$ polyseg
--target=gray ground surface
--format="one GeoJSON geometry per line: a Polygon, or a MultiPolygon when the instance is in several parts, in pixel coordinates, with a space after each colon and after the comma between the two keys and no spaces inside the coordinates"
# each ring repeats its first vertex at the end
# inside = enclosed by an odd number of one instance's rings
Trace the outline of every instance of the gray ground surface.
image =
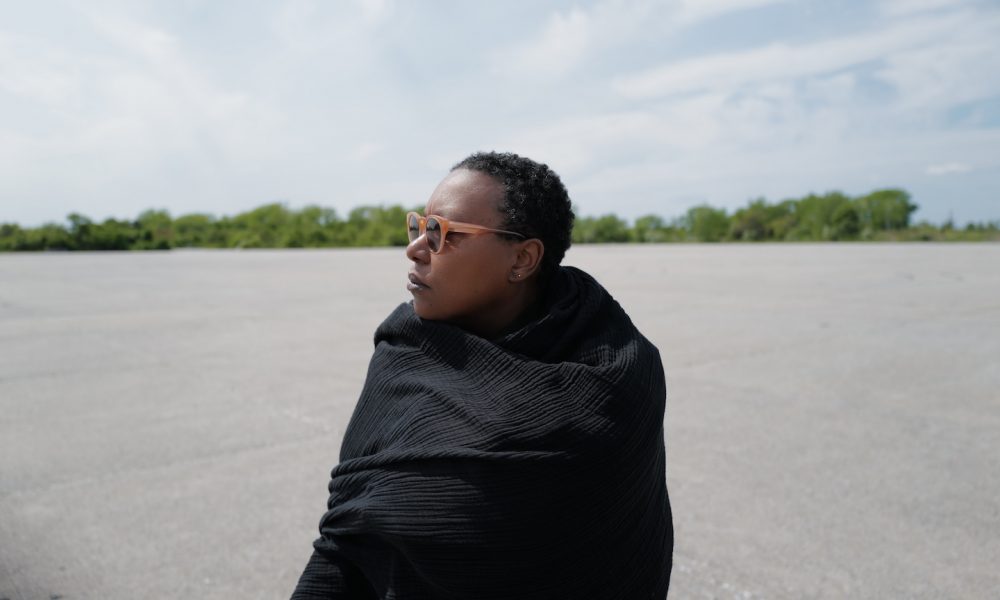
{"type": "MultiPolygon", "coordinates": [[[[676,548],[671,598],[1000,598],[1000,245],[860,245],[588,246],[572,249],[566,261],[591,271],[608,287],[662,352],[669,386],[666,421],[669,487],[675,512],[676,548]]],[[[325,484],[364,375],[375,325],[408,293],[404,290],[405,258],[398,250],[372,250],[0,255],[0,599],[285,598],[306,561],[326,499],[325,484]]]]}

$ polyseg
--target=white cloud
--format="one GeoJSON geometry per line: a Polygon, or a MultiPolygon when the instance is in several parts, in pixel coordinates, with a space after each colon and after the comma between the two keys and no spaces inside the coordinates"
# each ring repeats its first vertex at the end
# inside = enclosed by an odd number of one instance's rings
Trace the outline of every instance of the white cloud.
{"type": "Polygon", "coordinates": [[[377,154],[382,148],[381,144],[370,142],[364,142],[357,147],[354,152],[355,159],[366,160],[377,154]]]}
{"type": "Polygon", "coordinates": [[[386,25],[394,11],[394,6],[390,0],[356,0],[352,3],[327,3],[314,0],[288,0],[278,3],[274,13],[270,15],[268,25],[278,38],[281,44],[275,50],[281,54],[290,56],[298,62],[321,58],[338,69],[348,69],[363,71],[380,46],[379,29],[386,25]]]}
{"type": "Polygon", "coordinates": [[[551,15],[545,28],[538,37],[512,49],[507,49],[496,54],[495,63],[504,70],[511,71],[515,74],[537,74],[544,75],[564,73],[576,67],[585,56],[591,39],[593,26],[591,16],[581,9],[574,8],[567,15],[557,12],[551,15]]]}
{"type": "Polygon", "coordinates": [[[561,174],[581,177],[624,163],[676,157],[685,152],[711,152],[721,140],[744,139],[745,135],[757,136],[740,130],[747,122],[731,115],[741,109],[739,105],[727,106],[725,97],[717,94],[705,94],[685,98],[670,104],[639,109],[566,117],[547,124],[527,124],[498,138],[497,148],[508,148],[549,164],[561,174]]]}
{"type": "Polygon", "coordinates": [[[970,4],[967,0],[882,0],[879,6],[882,13],[888,16],[893,17],[950,8],[954,8],[970,4]]]}
{"type": "Polygon", "coordinates": [[[1000,16],[970,14],[952,29],[924,44],[889,53],[885,56],[885,66],[879,70],[879,77],[893,85],[900,100],[900,108],[915,108],[925,112],[933,108],[943,108],[1000,94],[1000,78],[988,75],[1000,72],[1000,55],[997,51],[1000,34],[1000,16]]]}
{"type": "Polygon", "coordinates": [[[885,30],[875,31],[842,38],[794,46],[783,42],[777,42],[745,51],[713,55],[676,62],[619,78],[613,84],[616,90],[626,97],[634,99],[673,95],[706,90],[732,90],[744,85],[795,79],[801,77],[831,73],[870,61],[882,59],[888,54],[917,47],[949,35],[962,21],[953,17],[909,21],[885,30]]]}
{"type": "Polygon", "coordinates": [[[51,106],[58,106],[79,95],[82,82],[79,73],[68,66],[69,57],[63,52],[35,45],[30,38],[0,32],[0,90],[51,106]]]}
{"type": "Polygon", "coordinates": [[[790,0],[681,0],[677,18],[678,22],[685,25],[690,25],[702,21],[721,16],[725,14],[786,2],[790,0]]]}
{"type": "Polygon", "coordinates": [[[972,170],[972,167],[966,164],[957,162],[929,165],[926,169],[926,174],[933,176],[938,176],[959,173],[964,173],[972,170]]]}
{"type": "MultiPolygon", "coordinates": [[[[102,214],[126,215],[196,189],[195,198],[210,194],[224,195],[225,180],[238,177],[262,161],[275,158],[274,132],[280,131],[281,116],[241,91],[223,89],[183,55],[176,38],[163,30],[129,20],[104,15],[91,21],[101,45],[74,52],[71,47],[55,53],[48,39],[23,37],[9,61],[19,67],[6,80],[16,93],[41,102],[23,132],[18,122],[5,118],[0,127],[0,196],[26,203],[48,202],[83,210],[82,203],[103,203],[102,214]],[[146,205],[133,211],[119,208],[139,203],[146,205]]],[[[62,208],[55,214],[65,214],[70,209],[62,208]]]]}
{"type": "Polygon", "coordinates": [[[365,21],[372,22],[376,22],[388,18],[392,14],[394,7],[391,0],[357,0],[360,6],[362,17],[365,21]]]}
{"type": "Polygon", "coordinates": [[[566,12],[555,11],[549,15],[544,27],[537,35],[508,47],[501,47],[492,52],[494,71],[510,76],[532,78],[539,76],[567,75],[587,64],[587,60],[609,49],[627,46],[641,36],[666,36],[676,27],[677,0],[666,2],[651,0],[626,1],[618,0],[601,0],[584,7],[576,5],[566,12]]]}
{"type": "Polygon", "coordinates": [[[662,40],[675,34],[679,30],[726,14],[790,2],[791,0],[644,0],[626,2],[621,0],[602,0],[583,7],[577,5],[565,12],[556,11],[549,15],[546,25],[537,36],[512,47],[503,48],[495,52],[494,64],[496,70],[522,76],[567,74],[584,65],[587,59],[610,48],[626,46],[638,38],[655,36],[662,40]]]}
{"type": "Polygon", "coordinates": [[[100,94],[104,112],[103,118],[95,121],[96,129],[110,124],[112,128],[133,128],[122,141],[152,154],[176,151],[184,153],[192,161],[218,166],[220,161],[247,160],[269,155],[271,151],[266,139],[282,118],[273,111],[254,101],[250,95],[240,91],[223,89],[205,74],[184,54],[173,36],[158,29],[123,19],[100,18],[95,20],[98,30],[109,40],[119,45],[126,58],[117,62],[101,73],[95,91],[100,94]]]}

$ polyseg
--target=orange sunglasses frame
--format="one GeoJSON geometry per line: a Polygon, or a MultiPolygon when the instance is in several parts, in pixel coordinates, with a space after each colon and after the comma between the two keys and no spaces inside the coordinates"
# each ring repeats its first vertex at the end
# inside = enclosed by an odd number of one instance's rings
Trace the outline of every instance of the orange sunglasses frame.
{"type": "Polygon", "coordinates": [[[473,224],[455,221],[436,215],[421,216],[418,212],[408,212],[406,222],[408,237],[410,229],[410,221],[415,216],[418,221],[418,236],[409,242],[411,243],[420,237],[426,235],[426,224],[428,219],[433,218],[439,223],[441,232],[440,243],[436,251],[431,248],[429,243],[428,247],[433,254],[437,254],[442,251],[449,231],[478,235],[488,233],[496,233],[514,235],[523,238],[527,237],[522,234],[511,231],[490,228],[473,224]]]}

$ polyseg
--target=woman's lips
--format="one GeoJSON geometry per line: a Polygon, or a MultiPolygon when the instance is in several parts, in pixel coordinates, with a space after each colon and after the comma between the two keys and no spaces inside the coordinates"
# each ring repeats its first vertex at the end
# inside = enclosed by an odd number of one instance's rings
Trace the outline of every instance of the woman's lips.
{"type": "Polygon", "coordinates": [[[409,281],[407,285],[407,289],[412,292],[422,291],[430,288],[415,274],[411,272],[408,276],[409,281]]]}

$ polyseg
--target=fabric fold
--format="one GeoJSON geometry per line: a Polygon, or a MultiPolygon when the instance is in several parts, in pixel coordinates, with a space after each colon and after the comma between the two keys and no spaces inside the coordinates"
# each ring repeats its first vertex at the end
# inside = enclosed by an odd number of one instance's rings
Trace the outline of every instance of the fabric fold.
{"type": "Polygon", "coordinates": [[[450,324],[419,319],[409,303],[401,305],[378,327],[366,382],[343,440],[340,462],[331,473],[329,504],[315,546],[317,553],[356,566],[378,598],[664,598],[669,583],[673,534],[664,470],[663,418],[666,388],[658,350],[638,332],[619,305],[592,277],[577,269],[563,266],[549,282],[539,318],[495,340],[482,339],[450,324]]]}

